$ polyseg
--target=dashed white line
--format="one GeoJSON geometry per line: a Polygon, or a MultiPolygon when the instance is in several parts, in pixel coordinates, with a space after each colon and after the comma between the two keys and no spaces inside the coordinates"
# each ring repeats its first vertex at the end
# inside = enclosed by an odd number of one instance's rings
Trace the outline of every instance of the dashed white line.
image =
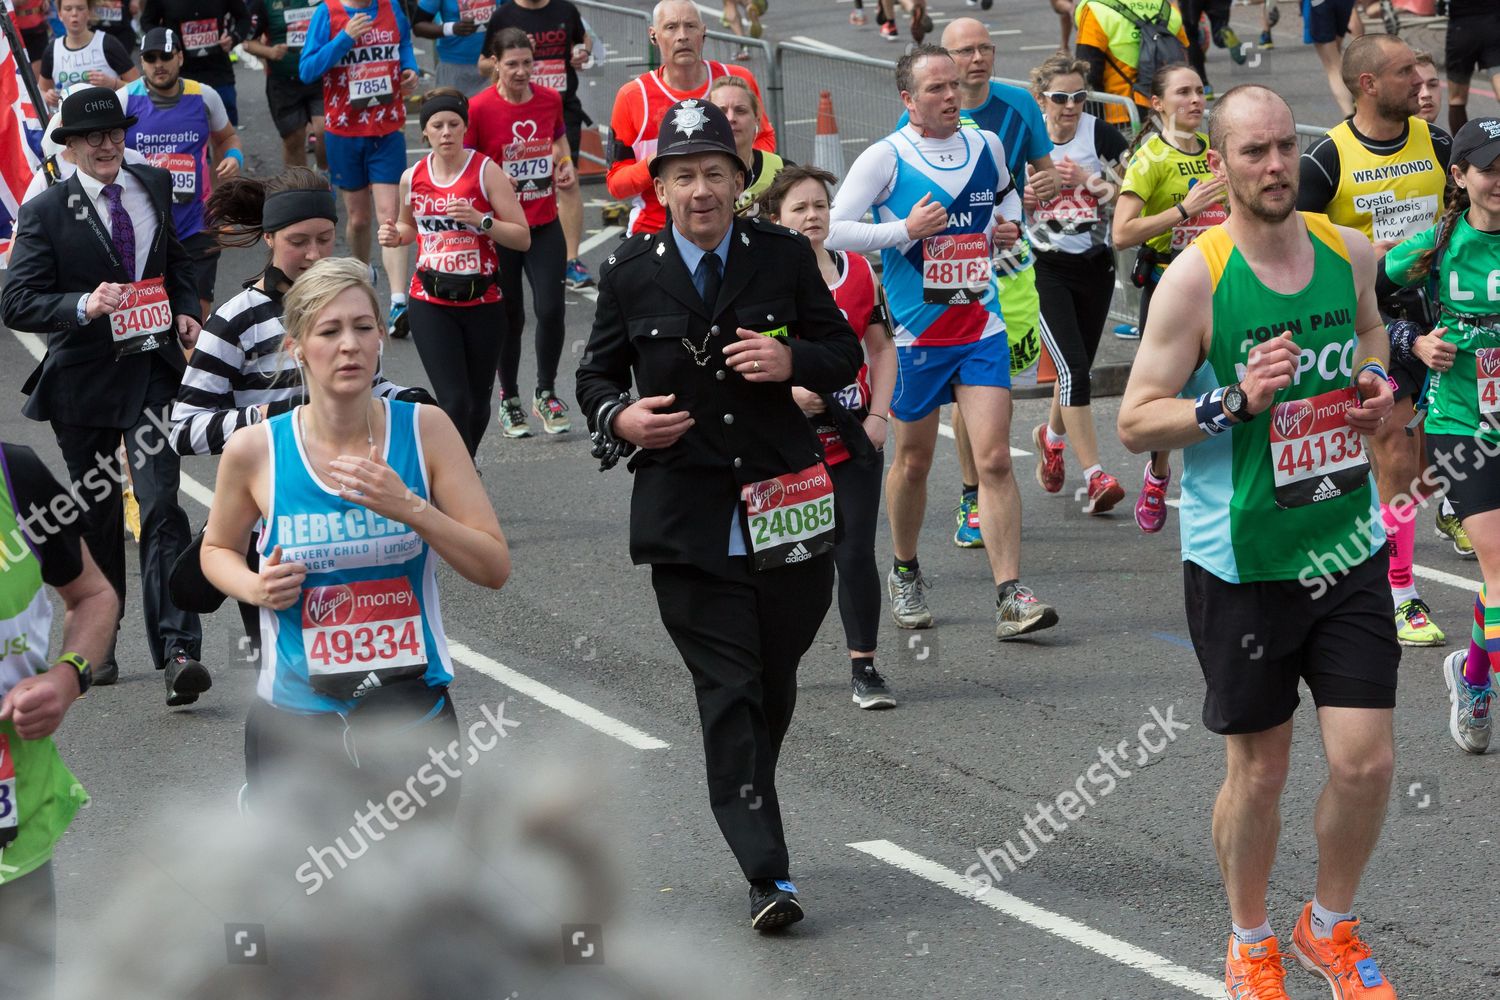
{"type": "Polygon", "coordinates": [[[852,843],[848,846],[1054,936],[1199,997],[1222,998],[1224,994],[1222,982],[1173,962],[1164,957],[1097,930],[1071,918],[1049,911],[1016,896],[993,887],[979,894],[975,886],[957,872],[885,840],[852,843]]]}
{"type": "Polygon", "coordinates": [[[579,251],[580,255],[587,252],[615,237],[624,231],[622,226],[608,226],[579,243],[579,251]]]}
{"type": "Polygon", "coordinates": [[[449,651],[454,660],[490,677],[502,684],[583,724],[638,750],[667,749],[670,744],[609,716],[579,701],[467,647],[461,643],[449,642],[449,651]]]}

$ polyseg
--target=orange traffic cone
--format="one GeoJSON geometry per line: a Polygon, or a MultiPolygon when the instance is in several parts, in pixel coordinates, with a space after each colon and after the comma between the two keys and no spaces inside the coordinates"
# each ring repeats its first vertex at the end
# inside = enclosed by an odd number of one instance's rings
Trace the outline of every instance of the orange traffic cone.
{"type": "Polygon", "coordinates": [[[814,166],[827,171],[841,179],[845,171],[844,156],[830,93],[826,91],[821,91],[816,120],[816,131],[813,160],[814,166]]]}

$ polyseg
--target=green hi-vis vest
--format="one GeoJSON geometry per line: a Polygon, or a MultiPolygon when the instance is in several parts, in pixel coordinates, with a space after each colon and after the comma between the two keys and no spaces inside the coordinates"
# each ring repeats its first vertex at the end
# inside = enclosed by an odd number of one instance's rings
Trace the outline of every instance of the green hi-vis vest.
{"type": "Polygon", "coordinates": [[[1277,580],[1309,580],[1345,571],[1365,561],[1384,544],[1385,536],[1361,436],[1342,421],[1349,401],[1340,395],[1352,385],[1358,350],[1355,326],[1357,296],[1349,252],[1336,227],[1325,216],[1301,212],[1315,254],[1312,278],[1300,292],[1282,295],[1261,283],[1222,226],[1208,230],[1195,241],[1209,266],[1213,287],[1212,341],[1207,356],[1182,393],[1189,398],[1240,381],[1251,349],[1289,330],[1301,351],[1291,385],[1279,391],[1270,410],[1185,449],[1181,510],[1182,557],[1231,583],[1277,580]]]}
{"type": "MultiPolygon", "coordinates": [[[[51,738],[22,740],[9,720],[0,723],[0,840],[12,839],[0,849],[0,885],[24,876],[48,861],[56,844],[88,797],[61,758],[51,738]]],[[[46,669],[52,610],[42,580],[41,565],[20,527],[7,473],[4,489],[0,489],[0,652],[0,697],[18,682],[46,669]]]]}

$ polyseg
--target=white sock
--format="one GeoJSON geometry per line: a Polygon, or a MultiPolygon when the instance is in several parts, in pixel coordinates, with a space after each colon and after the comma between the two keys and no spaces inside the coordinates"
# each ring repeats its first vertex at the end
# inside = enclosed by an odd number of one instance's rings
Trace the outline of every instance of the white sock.
{"type": "Polygon", "coordinates": [[[1056,434],[1051,430],[1050,425],[1046,428],[1045,435],[1045,439],[1048,444],[1053,447],[1059,447],[1065,445],[1066,441],[1066,431],[1060,434],[1056,434]]]}
{"type": "Polygon", "coordinates": [[[1083,477],[1085,483],[1090,483],[1094,474],[1103,471],[1100,464],[1095,464],[1084,470],[1083,477]]]}
{"type": "Polygon", "coordinates": [[[1414,586],[1408,586],[1403,588],[1392,588],[1391,592],[1395,608],[1399,609],[1402,604],[1407,601],[1416,599],[1420,596],[1417,590],[1414,586]]]}
{"type": "Polygon", "coordinates": [[[1442,500],[1440,511],[1441,515],[1445,517],[1453,516],[1455,512],[1448,498],[1445,496],[1442,500]]]}
{"type": "Polygon", "coordinates": [[[1274,936],[1268,920],[1257,927],[1251,928],[1245,928],[1232,923],[1232,929],[1233,935],[1237,942],[1244,945],[1254,944],[1274,936]]]}
{"type": "Polygon", "coordinates": [[[1310,922],[1314,937],[1320,939],[1327,939],[1331,937],[1335,925],[1346,920],[1352,920],[1354,916],[1353,912],[1343,913],[1331,911],[1323,907],[1315,897],[1313,901],[1310,922]]]}

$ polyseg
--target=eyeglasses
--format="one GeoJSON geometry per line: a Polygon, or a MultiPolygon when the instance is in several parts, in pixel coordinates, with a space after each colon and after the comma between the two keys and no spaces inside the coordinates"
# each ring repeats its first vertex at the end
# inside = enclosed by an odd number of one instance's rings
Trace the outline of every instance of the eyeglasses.
{"type": "Polygon", "coordinates": [[[143,62],[149,64],[154,64],[164,62],[170,62],[173,58],[172,54],[156,52],[150,53],[142,53],[141,57],[143,62]]]}
{"type": "Polygon", "coordinates": [[[993,56],[996,51],[996,46],[990,42],[974,46],[968,46],[961,48],[949,50],[950,55],[957,58],[970,59],[977,53],[986,56],[993,56]]]}
{"type": "Polygon", "coordinates": [[[1042,93],[1053,105],[1063,106],[1069,104],[1084,104],[1088,93],[1085,89],[1073,92],[1050,91],[1042,93]]]}
{"type": "Polygon", "coordinates": [[[125,137],[125,129],[116,128],[106,131],[101,130],[87,133],[85,138],[89,146],[97,148],[103,144],[107,138],[111,144],[123,144],[125,137]]]}

